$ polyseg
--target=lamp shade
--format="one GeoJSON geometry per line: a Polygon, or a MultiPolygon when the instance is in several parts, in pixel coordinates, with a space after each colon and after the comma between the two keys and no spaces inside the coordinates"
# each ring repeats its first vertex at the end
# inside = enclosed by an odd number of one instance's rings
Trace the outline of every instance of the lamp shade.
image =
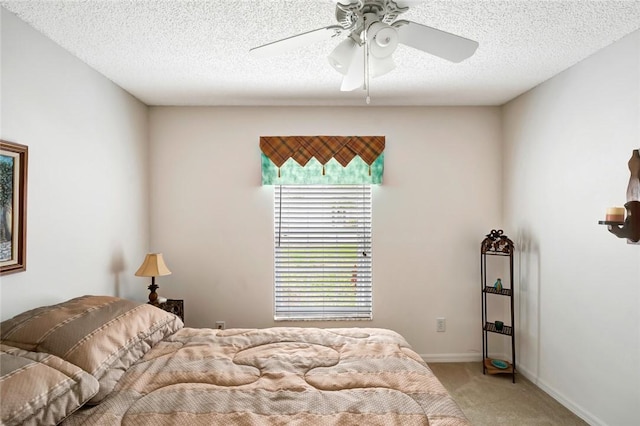
{"type": "Polygon", "coordinates": [[[341,84],[341,91],[350,91],[362,88],[365,82],[364,80],[365,74],[364,46],[357,46],[357,44],[353,54],[353,58],[350,64],[347,72],[341,84]]]}
{"type": "Polygon", "coordinates": [[[164,261],[162,253],[150,253],[146,255],[146,256],[142,264],[135,274],[136,276],[151,277],[162,276],[171,274],[171,272],[166,265],[164,261]]]}
{"type": "Polygon", "coordinates": [[[387,24],[378,21],[371,24],[367,32],[367,37],[371,55],[380,59],[388,57],[396,50],[399,41],[399,37],[396,29],[387,24]]]}
{"type": "Polygon", "coordinates": [[[381,59],[373,57],[370,58],[370,64],[371,74],[373,78],[378,77],[388,73],[394,69],[396,65],[391,56],[381,59]]]}
{"type": "Polygon", "coordinates": [[[337,71],[344,75],[346,75],[350,65],[357,50],[357,44],[350,36],[340,43],[337,46],[328,57],[328,60],[331,66],[337,71]]]}

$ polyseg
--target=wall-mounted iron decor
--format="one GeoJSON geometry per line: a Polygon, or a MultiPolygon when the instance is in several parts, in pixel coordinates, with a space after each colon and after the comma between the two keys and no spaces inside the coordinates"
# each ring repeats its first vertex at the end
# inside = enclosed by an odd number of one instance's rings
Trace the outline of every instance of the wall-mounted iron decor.
{"type": "Polygon", "coordinates": [[[630,173],[630,177],[627,189],[627,202],[623,208],[613,208],[607,209],[607,215],[604,221],[599,221],[599,224],[607,225],[610,232],[620,238],[626,238],[630,244],[640,244],[640,150],[635,149],[628,163],[630,173]],[[626,218],[624,217],[626,211],[626,218]]]}
{"type": "Polygon", "coordinates": [[[27,182],[28,150],[27,146],[0,140],[0,275],[18,272],[26,270],[26,216],[27,182]]]}

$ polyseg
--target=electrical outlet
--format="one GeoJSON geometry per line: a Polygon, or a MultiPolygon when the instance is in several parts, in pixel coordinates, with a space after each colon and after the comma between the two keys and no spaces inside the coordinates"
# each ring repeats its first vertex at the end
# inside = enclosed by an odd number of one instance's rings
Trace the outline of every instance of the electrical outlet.
{"type": "Polygon", "coordinates": [[[436,331],[439,332],[445,332],[446,330],[446,319],[443,317],[438,317],[440,318],[436,318],[436,331]]]}
{"type": "Polygon", "coordinates": [[[222,330],[226,329],[225,328],[225,321],[216,321],[215,324],[217,329],[222,330]]]}

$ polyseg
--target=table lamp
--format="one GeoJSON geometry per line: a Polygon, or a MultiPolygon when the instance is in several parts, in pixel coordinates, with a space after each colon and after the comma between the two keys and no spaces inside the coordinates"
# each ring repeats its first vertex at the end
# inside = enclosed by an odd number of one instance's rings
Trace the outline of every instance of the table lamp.
{"type": "Polygon", "coordinates": [[[155,283],[155,277],[158,276],[170,275],[171,273],[164,261],[162,253],[148,253],[145,258],[142,264],[135,274],[137,276],[152,277],[152,282],[148,289],[150,290],[149,299],[149,304],[157,305],[158,295],[155,291],[159,288],[155,283]]]}

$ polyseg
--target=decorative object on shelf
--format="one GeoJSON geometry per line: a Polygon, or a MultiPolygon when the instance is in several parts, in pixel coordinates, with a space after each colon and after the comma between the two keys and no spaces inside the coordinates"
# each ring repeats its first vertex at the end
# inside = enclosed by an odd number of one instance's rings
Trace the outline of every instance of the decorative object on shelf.
{"type": "Polygon", "coordinates": [[[512,375],[512,382],[515,383],[516,367],[515,334],[514,299],[514,254],[515,248],[513,242],[500,230],[493,229],[481,243],[481,274],[482,328],[483,374],[495,374],[504,373],[512,375]],[[497,360],[492,360],[489,356],[489,333],[494,333],[511,338],[511,350],[512,364],[497,360]],[[488,322],[488,313],[488,293],[500,297],[508,297],[510,308],[510,326],[506,326],[503,321],[488,322]],[[487,258],[493,256],[508,260],[509,274],[502,278],[498,278],[493,285],[487,279],[487,258]],[[503,362],[504,366],[496,366],[494,362],[503,362]]]}
{"type": "Polygon", "coordinates": [[[626,210],[626,220],[624,217],[624,210],[620,208],[609,208],[604,221],[599,221],[599,224],[607,225],[609,231],[619,238],[626,238],[629,244],[640,244],[640,150],[637,149],[633,151],[628,164],[630,172],[630,176],[626,194],[627,202],[624,206],[626,210]]]}
{"type": "Polygon", "coordinates": [[[156,291],[159,287],[155,283],[155,276],[161,276],[170,275],[171,273],[164,261],[162,253],[148,253],[146,256],[142,264],[135,274],[136,276],[151,277],[152,281],[148,288],[150,291],[148,304],[158,305],[158,295],[156,291]]]}
{"type": "Polygon", "coordinates": [[[501,360],[496,359],[492,359],[490,364],[497,368],[502,369],[507,369],[509,366],[508,362],[501,360]]]}
{"type": "Polygon", "coordinates": [[[17,143],[0,140],[0,275],[26,271],[26,218],[28,147],[17,143]]]}
{"type": "Polygon", "coordinates": [[[503,288],[503,287],[502,283],[501,278],[497,278],[496,282],[494,284],[494,288],[498,291],[496,292],[501,292],[503,288]]]}
{"type": "Polygon", "coordinates": [[[612,207],[606,209],[606,213],[605,220],[607,222],[624,223],[625,215],[625,208],[621,207],[612,207]]]}

